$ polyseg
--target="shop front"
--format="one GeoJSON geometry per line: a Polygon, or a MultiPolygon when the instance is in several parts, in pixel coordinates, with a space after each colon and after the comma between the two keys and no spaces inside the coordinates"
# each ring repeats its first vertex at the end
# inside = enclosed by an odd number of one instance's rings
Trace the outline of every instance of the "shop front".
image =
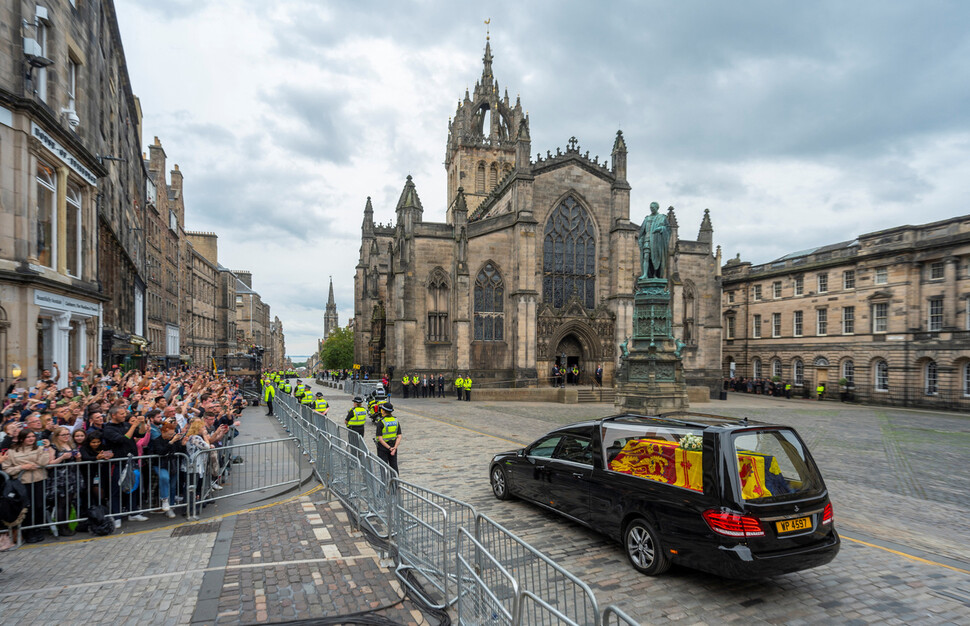
{"type": "Polygon", "coordinates": [[[33,304],[36,309],[36,370],[38,374],[45,369],[50,369],[54,375],[53,363],[57,363],[60,374],[58,385],[63,387],[68,385],[68,370],[79,371],[96,360],[98,353],[98,333],[101,316],[101,305],[97,302],[82,300],[75,297],[35,288],[33,292],[33,304]]]}

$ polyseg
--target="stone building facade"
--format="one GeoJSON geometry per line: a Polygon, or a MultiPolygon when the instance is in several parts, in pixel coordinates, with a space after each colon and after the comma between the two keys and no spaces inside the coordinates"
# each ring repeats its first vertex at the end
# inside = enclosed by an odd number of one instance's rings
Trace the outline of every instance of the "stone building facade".
{"type": "MultiPolygon", "coordinates": [[[[426,222],[415,183],[409,175],[396,206],[394,224],[377,224],[370,197],[365,206],[355,284],[355,361],[374,371],[471,373],[473,380],[497,386],[547,384],[553,364],[578,365],[586,384],[600,365],[609,385],[618,359],[617,346],[631,333],[634,281],[640,270],[637,243],[638,224],[631,221],[631,188],[627,180],[627,147],[621,132],[616,134],[609,163],[582,151],[574,137],[561,149],[531,158],[530,121],[517,97],[514,106],[493,77],[490,43],[486,43],[483,72],[472,93],[466,92],[449,124],[445,158],[447,196],[446,223],[426,222]]],[[[671,282],[679,307],[677,333],[686,332],[697,383],[716,387],[720,361],[719,278],[708,215],[697,242],[674,240],[671,282]]]]}
{"type": "MultiPolygon", "coordinates": [[[[261,297],[252,287],[252,273],[246,270],[233,270],[237,278],[236,289],[236,316],[237,344],[240,350],[246,351],[254,347],[261,347],[265,350],[269,348],[269,341],[271,337],[270,318],[270,307],[262,301],[261,297]]],[[[265,351],[263,362],[267,360],[265,351]]]]}
{"type": "Polygon", "coordinates": [[[776,376],[812,393],[821,382],[831,395],[840,392],[840,378],[850,383],[855,398],[875,402],[970,407],[970,215],[917,226],[907,225],[861,235],[853,240],[796,252],[764,265],[753,265],[735,258],[723,266],[724,376],[763,378],[776,376]]]}
{"type": "Polygon", "coordinates": [[[183,175],[176,164],[169,175],[166,171],[166,152],[156,136],[149,148],[147,163],[149,188],[145,224],[147,236],[146,257],[147,293],[146,297],[147,329],[150,353],[155,364],[165,367],[173,367],[180,363],[181,346],[180,329],[180,275],[183,258],[185,209],[182,194],[183,175]]]}
{"type": "Polygon", "coordinates": [[[140,213],[144,206],[144,176],[138,156],[140,114],[129,81],[113,3],[73,3],[66,0],[54,0],[40,4],[19,1],[4,3],[0,9],[0,46],[4,51],[0,68],[0,365],[5,379],[16,369],[31,381],[57,361],[64,386],[68,372],[108,357],[109,362],[133,353],[129,339],[140,332],[142,294],[140,213]],[[125,348],[116,352],[113,343],[116,339],[125,348]]]}
{"type": "Polygon", "coordinates": [[[190,357],[192,363],[211,367],[213,360],[217,355],[216,350],[220,328],[218,320],[218,303],[220,296],[218,289],[220,284],[217,256],[217,236],[210,232],[185,232],[185,263],[182,284],[183,293],[186,304],[182,321],[182,352],[190,357]]]}

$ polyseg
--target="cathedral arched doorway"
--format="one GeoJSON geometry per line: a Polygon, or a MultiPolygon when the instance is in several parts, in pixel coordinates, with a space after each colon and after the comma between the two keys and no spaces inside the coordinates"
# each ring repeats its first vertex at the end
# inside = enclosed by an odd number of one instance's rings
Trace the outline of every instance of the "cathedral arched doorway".
{"type": "MultiPolygon", "coordinates": [[[[587,350],[585,350],[581,340],[576,334],[567,334],[558,343],[555,355],[555,362],[557,366],[561,367],[565,366],[567,372],[571,372],[574,366],[579,368],[581,372],[588,374],[585,370],[585,365],[587,350]]],[[[575,382],[570,374],[570,382],[575,382]]]]}

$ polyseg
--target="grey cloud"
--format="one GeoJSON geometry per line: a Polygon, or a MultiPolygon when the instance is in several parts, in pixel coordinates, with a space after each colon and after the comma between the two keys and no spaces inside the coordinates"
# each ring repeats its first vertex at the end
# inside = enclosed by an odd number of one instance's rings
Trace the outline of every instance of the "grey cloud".
{"type": "Polygon", "coordinates": [[[283,85],[272,91],[264,91],[260,97],[263,102],[274,109],[267,121],[274,136],[274,143],[303,156],[339,164],[347,163],[352,155],[353,138],[359,136],[360,128],[344,108],[345,96],[329,87],[300,87],[292,85],[283,85]],[[292,128],[286,123],[295,124],[297,128],[292,128]]]}

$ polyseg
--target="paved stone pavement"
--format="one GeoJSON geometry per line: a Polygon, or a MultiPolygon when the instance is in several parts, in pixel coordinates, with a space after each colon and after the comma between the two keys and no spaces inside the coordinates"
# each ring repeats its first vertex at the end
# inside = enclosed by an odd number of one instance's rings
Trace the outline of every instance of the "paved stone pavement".
{"type": "MultiPolygon", "coordinates": [[[[392,399],[405,432],[399,464],[404,479],[463,500],[515,532],[591,585],[601,606],[614,602],[642,623],[681,621],[688,623],[750,622],[759,623],[968,623],[970,616],[970,492],[964,487],[970,479],[970,420],[968,416],[734,395],[727,401],[694,406],[695,411],[741,416],[795,425],[810,447],[833,495],[837,526],[844,538],[841,554],[830,565],[765,581],[747,582],[726,580],[678,567],[660,579],[638,575],[627,563],[620,546],[585,528],[522,502],[499,502],[492,497],[487,480],[488,462],[494,453],[521,446],[558,425],[614,413],[612,404],[565,405],[540,403],[458,402],[453,399],[392,399]],[[897,552],[923,557],[924,561],[909,558],[897,552]]],[[[329,390],[333,411],[346,411],[345,395],[329,390]]]]}

